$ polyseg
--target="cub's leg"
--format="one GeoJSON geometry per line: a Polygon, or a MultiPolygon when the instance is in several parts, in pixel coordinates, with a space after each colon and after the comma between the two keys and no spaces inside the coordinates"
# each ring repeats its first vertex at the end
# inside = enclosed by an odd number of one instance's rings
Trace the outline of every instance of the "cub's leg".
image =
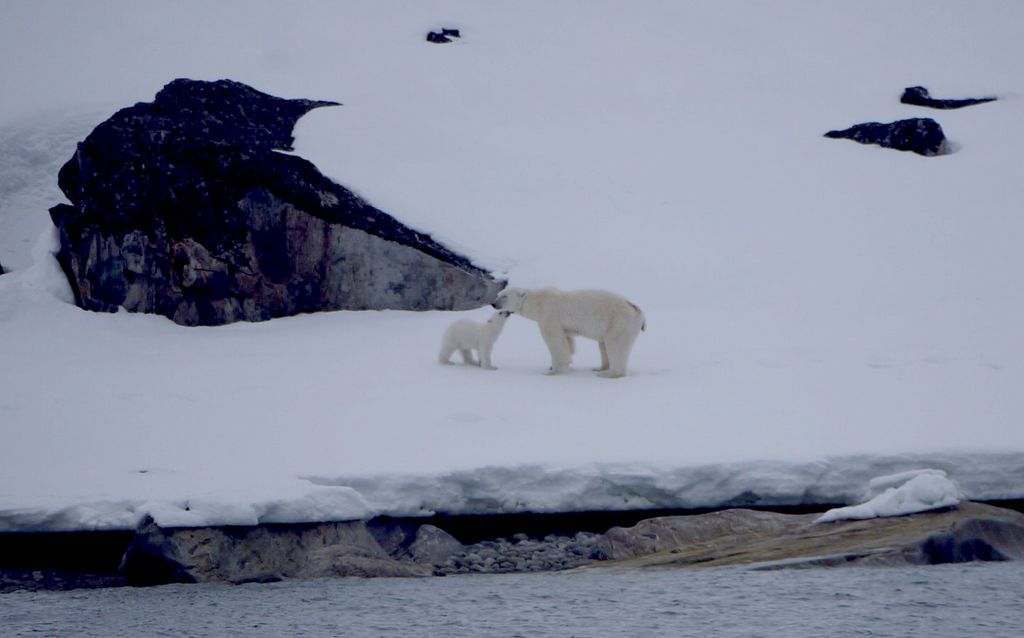
{"type": "Polygon", "coordinates": [[[472,350],[464,348],[459,350],[463,360],[465,364],[470,365],[479,365],[477,361],[473,358],[472,350]]]}
{"type": "Polygon", "coordinates": [[[450,358],[456,349],[456,347],[445,341],[442,345],[438,358],[439,363],[447,365],[451,364],[450,358]]]}
{"type": "Polygon", "coordinates": [[[491,356],[493,345],[481,344],[479,349],[480,365],[481,368],[489,370],[495,370],[496,368],[492,365],[491,356]]]}

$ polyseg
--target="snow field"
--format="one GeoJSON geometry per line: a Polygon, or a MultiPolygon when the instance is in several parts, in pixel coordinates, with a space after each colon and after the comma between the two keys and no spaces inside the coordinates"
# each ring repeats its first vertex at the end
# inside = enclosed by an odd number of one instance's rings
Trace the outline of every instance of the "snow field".
{"type": "Polygon", "coordinates": [[[0,278],[0,529],[128,528],[148,512],[168,525],[360,518],[377,512],[554,510],[583,503],[594,508],[726,500],[748,490],[793,496],[820,492],[823,475],[845,479],[824,493],[854,497],[875,476],[940,466],[972,498],[1020,497],[1024,430],[1024,300],[1021,295],[1024,177],[1017,151],[1024,137],[1019,66],[1024,5],[1016,2],[747,2],[393,2],[239,3],[14,3],[0,28],[0,57],[25,61],[0,71],[0,261],[15,271],[0,278]],[[383,210],[462,251],[518,286],[601,287],[621,293],[642,307],[648,320],[624,380],[596,378],[597,345],[581,339],[573,372],[547,378],[548,355],[534,324],[512,316],[494,349],[495,372],[435,363],[442,332],[458,316],[483,320],[491,313],[327,313],[249,325],[186,329],[156,317],[92,314],[76,310],[48,252],[54,245],[46,209],[60,200],[55,173],[89,129],[116,109],[151,96],[173,77],[234,78],[275,95],[339,100],[344,106],[313,111],[296,126],[296,152],[383,210]],[[940,121],[957,152],[929,159],[822,137],[830,128],[919,116],[940,121]],[[897,103],[902,88],[916,83],[940,97],[998,94],[1000,101],[957,111],[930,111],[897,103]],[[422,36],[441,25],[461,28],[464,37],[450,45],[428,45],[422,36]]]}

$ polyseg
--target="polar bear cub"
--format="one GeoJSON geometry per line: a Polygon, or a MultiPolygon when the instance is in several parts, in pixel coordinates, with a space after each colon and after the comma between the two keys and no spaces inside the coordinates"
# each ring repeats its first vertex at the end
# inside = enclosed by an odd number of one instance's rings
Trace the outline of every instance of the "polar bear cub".
{"type": "Polygon", "coordinates": [[[632,347],[638,335],[646,326],[644,314],[637,306],[616,293],[602,290],[561,291],[555,288],[525,289],[509,287],[500,293],[492,305],[496,309],[510,311],[537,322],[552,359],[550,374],[561,374],[569,368],[574,350],[574,337],[581,336],[598,341],[601,355],[601,367],[596,369],[599,375],[613,378],[625,376],[632,347]]]}
{"type": "Polygon", "coordinates": [[[494,313],[485,323],[481,324],[470,319],[463,319],[453,322],[444,333],[438,362],[449,365],[451,356],[456,350],[460,351],[464,363],[471,365],[478,365],[485,369],[492,370],[497,369],[492,365],[491,356],[493,346],[501,332],[511,312],[507,311],[499,311],[494,313]],[[479,362],[475,361],[472,353],[473,349],[477,351],[479,356],[479,362]]]}

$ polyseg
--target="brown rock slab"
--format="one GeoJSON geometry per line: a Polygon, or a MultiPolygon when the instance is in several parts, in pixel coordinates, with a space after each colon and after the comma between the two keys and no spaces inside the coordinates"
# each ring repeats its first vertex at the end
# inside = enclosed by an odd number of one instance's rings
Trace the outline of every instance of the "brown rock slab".
{"type": "Polygon", "coordinates": [[[936,564],[977,560],[1024,560],[1024,513],[976,503],[965,502],[954,508],[905,516],[816,524],[817,515],[792,515],[737,509],[696,516],[649,519],[631,528],[612,528],[603,539],[602,552],[610,561],[601,564],[623,567],[702,567],[736,565],[753,565],[762,568],[856,565],[936,564]]]}

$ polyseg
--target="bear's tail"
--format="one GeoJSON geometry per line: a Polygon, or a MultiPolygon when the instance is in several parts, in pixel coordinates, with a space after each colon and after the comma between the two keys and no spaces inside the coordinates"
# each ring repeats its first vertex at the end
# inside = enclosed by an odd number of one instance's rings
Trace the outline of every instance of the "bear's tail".
{"type": "Polygon", "coordinates": [[[631,302],[627,301],[628,304],[641,316],[642,320],[641,331],[646,331],[646,318],[644,314],[640,308],[631,302]]]}

